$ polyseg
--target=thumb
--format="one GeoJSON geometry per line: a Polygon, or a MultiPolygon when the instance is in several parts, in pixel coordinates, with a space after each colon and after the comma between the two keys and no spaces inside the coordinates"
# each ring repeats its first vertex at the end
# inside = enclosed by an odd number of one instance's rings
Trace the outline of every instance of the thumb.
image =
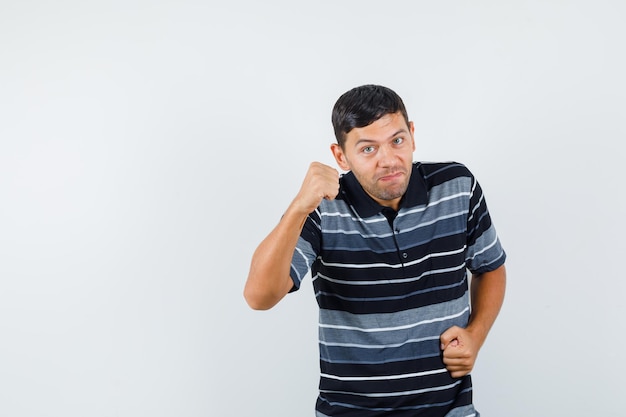
{"type": "Polygon", "coordinates": [[[458,339],[460,327],[454,326],[448,329],[441,334],[440,339],[440,346],[441,350],[445,350],[448,345],[454,346],[458,345],[458,339]]]}

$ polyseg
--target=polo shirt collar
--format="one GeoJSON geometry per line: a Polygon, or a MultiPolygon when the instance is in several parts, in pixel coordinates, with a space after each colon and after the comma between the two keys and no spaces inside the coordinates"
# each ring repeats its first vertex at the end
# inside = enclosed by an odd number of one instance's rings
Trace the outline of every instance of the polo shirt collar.
{"type": "MultiPolygon", "coordinates": [[[[357,212],[360,217],[364,218],[371,217],[382,212],[384,207],[371,198],[363,189],[351,171],[342,175],[341,184],[342,188],[341,192],[346,196],[349,202],[357,212]]],[[[427,189],[425,181],[420,170],[420,162],[414,162],[412,168],[411,174],[407,190],[400,203],[399,209],[421,205],[427,204],[427,189]]]]}

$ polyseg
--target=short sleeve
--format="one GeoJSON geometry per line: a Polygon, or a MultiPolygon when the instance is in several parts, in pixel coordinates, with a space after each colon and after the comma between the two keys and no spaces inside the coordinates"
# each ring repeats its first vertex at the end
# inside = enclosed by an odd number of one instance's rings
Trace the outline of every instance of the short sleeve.
{"type": "Polygon", "coordinates": [[[506,258],[506,254],[501,244],[490,216],[484,194],[477,180],[472,176],[472,188],[469,201],[469,209],[467,225],[467,249],[466,263],[469,270],[474,274],[479,274],[494,270],[504,264],[506,258]]]}
{"type": "Polygon", "coordinates": [[[317,210],[308,215],[299,238],[291,260],[290,275],[294,283],[293,291],[299,289],[303,279],[310,271],[313,264],[317,258],[321,245],[321,231],[319,210],[317,210]]]}

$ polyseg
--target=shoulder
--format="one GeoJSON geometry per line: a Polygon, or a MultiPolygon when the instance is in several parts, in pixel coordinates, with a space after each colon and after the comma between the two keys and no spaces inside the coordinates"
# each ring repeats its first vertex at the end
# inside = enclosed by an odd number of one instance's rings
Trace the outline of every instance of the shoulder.
{"type": "Polygon", "coordinates": [[[473,179],[473,175],[467,167],[462,163],[454,161],[448,162],[419,162],[415,163],[414,169],[417,169],[421,174],[426,182],[433,186],[438,185],[453,180],[462,178],[473,179]]]}

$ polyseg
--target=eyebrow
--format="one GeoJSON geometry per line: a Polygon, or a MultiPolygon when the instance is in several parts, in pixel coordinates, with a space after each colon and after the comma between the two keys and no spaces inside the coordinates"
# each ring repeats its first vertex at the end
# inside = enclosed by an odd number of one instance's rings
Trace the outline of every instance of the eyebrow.
{"type": "MultiPolygon", "coordinates": [[[[378,142],[378,141],[371,139],[366,138],[362,138],[358,140],[357,141],[354,146],[356,147],[362,144],[363,143],[373,143],[378,142]]],[[[405,134],[409,132],[405,129],[401,129],[390,135],[391,136],[387,139],[393,139],[403,133],[405,134]]]]}

